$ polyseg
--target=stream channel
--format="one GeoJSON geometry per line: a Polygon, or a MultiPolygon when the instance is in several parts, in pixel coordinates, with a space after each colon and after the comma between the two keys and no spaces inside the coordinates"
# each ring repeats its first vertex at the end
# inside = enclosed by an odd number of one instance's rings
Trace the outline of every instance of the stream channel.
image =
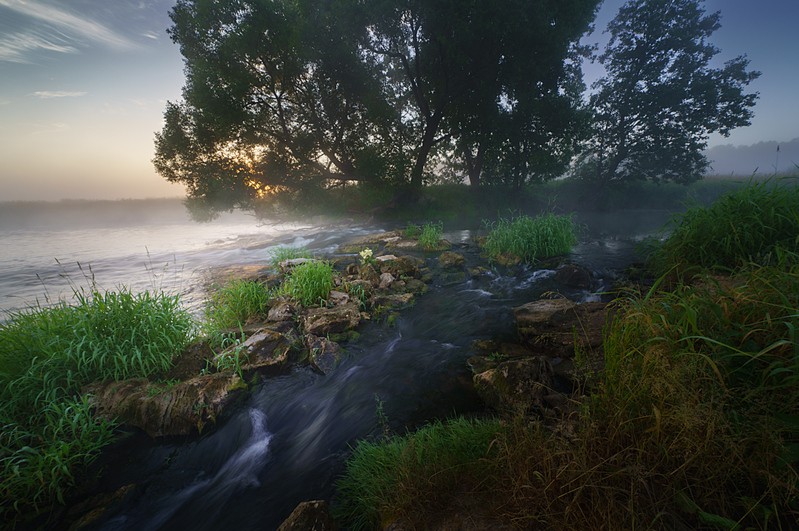
{"type": "MultiPolygon", "coordinates": [[[[471,386],[471,373],[466,363],[476,339],[514,339],[513,307],[538,299],[545,292],[556,291],[575,301],[598,300],[626,267],[636,260],[635,243],[662,228],[670,213],[629,211],[612,215],[579,214],[576,219],[586,228],[567,261],[588,267],[595,277],[591,290],[571,290],[555,283],[552,270],[525,266],[492,269],[474,278],[436,274],[428,292],[419,296],[412,307],[402,310],[392,327],[381,318],[360,326],[360,340],[344,344],[346,356],[333,372],[323,377],[306,367],[296,367],[287,374],[262,381],[237,408],[201,437],[190,440],[152,440],[140,433],[129,436],[101,458],[101,489],[108,493],[127,485],[136,485],[114,509],[89,528],[100,530],[136,530],[175,529],[207,530],[234,529],[238,531],[276,529],[300,501],[333,498],[335,480],[343,473],[345,461],[357,439],[381,436],[383,417],[393,433],[401,434],[433,420],[481,411],[483,407],[471,386]]],[[[304,237],[308,248],[316,254],[334,254],[339,244],[369,232],[362,227],[346,228],[320,229],[304,237]]],[[[486,263],[478,257],[473,231],[456,231],[443,234],[453,245],[452,250],[465,255],[467,268],[486,263]]],[[[439,253],[410,253],[424,258],[432,269],[439,253]]]]}

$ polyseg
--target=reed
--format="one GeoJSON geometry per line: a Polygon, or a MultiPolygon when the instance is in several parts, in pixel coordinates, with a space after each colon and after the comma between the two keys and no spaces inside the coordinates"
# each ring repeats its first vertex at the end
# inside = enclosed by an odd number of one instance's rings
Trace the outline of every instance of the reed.
{"type": "Polygon", "coordinates": [[[443,224],[440,222],[436,223],[428,222],[423,225],[420,230],[417,239],[424,250],[435,250],[440,246],[443,233],[443,224]]]}
{"type": "Polygon", "coordinates": [[[483,222],[489,232],[483,245],[486,253],[491,260],[496,260],[502,257],[515,257],[527,263],[532,263],[540,259],[569,253],[577,240],[575,223],[570,216],[561,216],[550,213],[533,218],[524,215],[511,219],[501,218],[495,222],[483,222]]]}

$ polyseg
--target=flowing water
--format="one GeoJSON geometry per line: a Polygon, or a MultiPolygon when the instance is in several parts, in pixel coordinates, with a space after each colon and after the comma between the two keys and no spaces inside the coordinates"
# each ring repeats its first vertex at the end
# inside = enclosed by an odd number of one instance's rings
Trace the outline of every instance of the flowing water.
{"type": "MultiPolygon", "coordinates": [[[[594,271],[596,283],[590,290],[579,291],[556,285],[553,270],[525,267],[491,270],[475,278],[437,276],[429,292],[419,297],[413,307],[403,310],[393,326],[377,320],[360,327],[361,339],[346,345],[347,355],[333,373],[323,376],[301,367],[257,385],[244,402],[206,434],[194,440],[153,441],[138,433],[121,442],[99,462],[104,471],[101,488],[108,491],[135,484],[122,503],[93,528],[107,530],[173,529],[275,529],[300,501],[331,497],[351,446],[360,438],[379,436],[387,426],[393,433],[402,433],[429,421],[477,411],[482,407],[471,386],[471,375],[466,363],[474,339],[513,338],[512,308],[554,289],[576,300],[598,299],[620,271],[635,259],[635,243],[661,226],[667,214],[627,212],[619,223],[615,217],[582,215],[578,218],[588,228],[569,259],[594,271]]],[[[302,244],[319,253],[334,253],[339,243],[378,229],[364,226],[258,226],[251,222],[204,226],[182,246],[162,248],[148,244],[150,262],[165,262],[175,267],[174,281],[196,306],[203,297],[202,290],[190,286],[196,272],[210,267],[263,262],[276,244],[302,244]]],[[[143,269],[139,246],[146,241],[110,233],[102,235],[111,247],[80,247],[79,241],[95,242],[98,232],[69,239],[62,236],[59,249],[92,268],[97,277],[108,274],[112,283],[146,285],[153,268],[143,269]]],[[[29,244],[39,255],[0,261],[0,293],[25,294],[42,278],[59,279],[52,265],[42,265],[45,252],[33,242],[29,244]],[[13,263],[26,264],[20,270],[13,271],[13,263]]],[[[473,266],[480,262],[471,242],[476,233],[466,230],[444,234],[473,266]]],[[[177,232],[194,229],[166,227],[152,235],[154,241],[171,241],[177,232]]],[[[433,266],[436,255],[421,255],[433,266]]]]}

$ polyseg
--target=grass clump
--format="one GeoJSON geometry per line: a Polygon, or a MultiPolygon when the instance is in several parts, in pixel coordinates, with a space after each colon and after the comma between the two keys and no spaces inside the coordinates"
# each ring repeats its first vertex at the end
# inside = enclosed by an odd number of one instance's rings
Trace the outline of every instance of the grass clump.
{"type": "Polygon", "coordinates": [[[252,319],[266,316],[269,310],[269,304],[275,293],[260,281],[238,279],[227,283],[210,295],[206,309],[206,318],[209,335],[213,336],[226,330],[238,329],[252,319]]]}
{"type": "Polygon", "coordinates": [[[440,245],[443,233],[443,225],[441,222],[435,223],[430,222],[422,226],[419,232],[417,239],[422,248],[426,250],[432,250],[437,249],[440,245]]]}
{"type": "Polygon", "coordinates": [[[6,522],[12,522],[55,501],[63,502],[66,491],[77,483],[80,469],[91,461],[112,436],[112,424],[94,417],[88,399],[81,395],[81,388],[90,382],[148,376],[169,369],[174,357],[188,344],[194,331],[194,325],[190,315],[180,307],[178,298],[161,293],[133,293],[124,289],[116,292],[75,293],[75,304],[60,303],[51,307],[36,307],[10,315],[8,320],[0,325],[0,421],[3,427],[0,448],[2,471],[0,514],[6,522]]]}
{"type": "Polygon", "coordinates": [[[570,216],[562,216],[551,213],[533,218],[524,215],[511,219],[500,218],[497,222],[484,222],[489,231],[484,244],[484,249],[490,260],[500,260],[514,257],[531,264],[538,259],[565,254],[569,252],[577,240],[575,223],[570,216]]]}
{"type": "Polygon", "coordinates": [[[458,418],[444,423],[436,422],[406,436],[396,436],[379,443],[360,441],[347,465],[346,473],[337,484],[340,502],[335,508],[337,517],[353,530],[383,528],[398,519],[419,524],[421,529],[426,522],[418,519],[435,513],[437,508],[445,507],[460,493],[467,493],[481,482],[491,464],[485,458],[494,454],[491,444],[501,429],[498,421],[469,420],[458,418]]]}
{"type": "Polygon", "coordinates": [[[333,265],[326,261],[313,260],[294,267],[280,288],[280,293],[287,295],[306,307],[323,303],[328,297],[333,287],[333,265]]]}
{"type": "Polygon", "coordinates": [[[719,270],[734,268],[749,262],[767,263],[778,249],[799,252],[799,187],[775,184],[770,182],[758,182],[724,195],[708,207],[693,207],[677,219],[672,234],[651,256],[653,267],[660,275],[674,267],[679,273],[700,268],[719,270]]]}

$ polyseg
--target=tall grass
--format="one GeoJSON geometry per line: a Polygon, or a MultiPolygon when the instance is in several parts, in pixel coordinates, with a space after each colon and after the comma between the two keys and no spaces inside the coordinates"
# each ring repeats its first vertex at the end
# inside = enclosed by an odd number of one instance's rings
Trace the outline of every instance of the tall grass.
{"type": "Polygon", "coordinates": [[[443,233],[443,224],[440,222],[436,223],[428,222],[423,225],[417,238],[420,245],[426,250],[435,250],[440,244],[443,233]]]}
{"type": "Polygon", "coordinates": [[[307,307],[319,304],[327,299],[329,294],[333,287],[333,266],[329,262],[317,260],[301,264],[292,269],[288,277],[283,283],[279,291],[283,294],[287,295],[307,307]]]}
{"type": "Polygon", "coordinates": [[[437,508],[446,507],[458,493],[468,492],[480,484],[491,463],[485,459],[493,455],[492,442],[501,428],[497,421],[481,421],[458,418],[445,423],[436,422],[406,436],[396,436],[379,443],[360,441],[347,465],[346,474],[336,483],[341,502],[335,506],[337,517],[353,530],[383,528],[398,518],[424,526],[426,520],[415,520],[435,513],[437,508]]]}
{"type": "Polygon", "coordinates": [[[245,280],[237,279],[229,282],[210,294],[206,307],[206,333],[212,338],[231,329],[237,329],[254,319],[265,317],[269,310],[269,304],[275,293],[262,283],[254,280],[245,280]]]}
{"type": "Polygon", "coordinates": [[[799,187],[777,184],[766,181],[755,183],[724,195],[710,206],[691,208],[676,220],[673,232],[663,244],[652,256],[653,267],[661,274],[674,267],[679,272],[708,268],[717,270],[734,268],[751,261],[764,263],[774,258],[777,249],[799,251],[799,187]]]}
{"type": "Polygon", "coordinates": [[[524,215],[511,219],[501,218],[495,222],[484,222],[489,232],[484,244],[484,250],[491,260],[495,260],[501,257],[517,257],[523,261],[531,263],[539,259],[565,254],[569,252],[577,240],[575,223],[570,216],[561,216],[550,213],[533,218],[524,215]]]}
{"type": "Polygon", "coordinates": [[[177,297],[146,292],[138,294],[123,289],[116,292],[76,292],[74,304],[60,303],[52,307],[37,307],[11,314],[8,320],[0,325],[0,421],[3,427],[0,449],[2,468],[2,517],[11,522],[26,511],[63,498],[64,492],[75,483],[77,470],[91,460],[111,436],[111,424],[94,418],[85,397],[81,397],[81,388],[90,382],[152,375],[168,369],[174,356],[186,346],[195,328],[189,313],[181,308],[177,297]]]}

